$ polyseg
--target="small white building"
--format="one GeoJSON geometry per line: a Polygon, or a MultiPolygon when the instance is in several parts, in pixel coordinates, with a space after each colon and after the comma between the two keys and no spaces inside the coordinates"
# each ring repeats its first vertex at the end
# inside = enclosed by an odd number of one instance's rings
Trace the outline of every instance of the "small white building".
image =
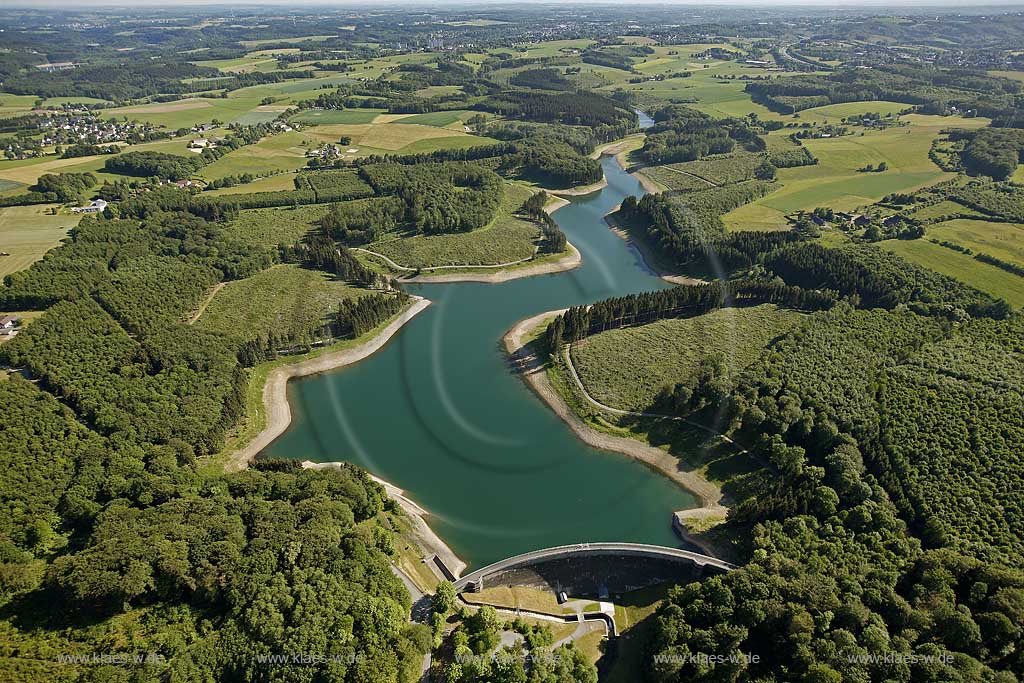
{"type": "Polygon", "coordinates": [[[14,336],[17,332],[16,328],[19,321],[15,316],[2,316],[0,319],[0,336],[14,336]]]}
{"type": "Polygon", "coordinates": [[[76,213],[99,213],[104,211],[109,204],[103,199],[95,199],[88,205],[84,207],[75,207],[71,210],[76,213]]]}

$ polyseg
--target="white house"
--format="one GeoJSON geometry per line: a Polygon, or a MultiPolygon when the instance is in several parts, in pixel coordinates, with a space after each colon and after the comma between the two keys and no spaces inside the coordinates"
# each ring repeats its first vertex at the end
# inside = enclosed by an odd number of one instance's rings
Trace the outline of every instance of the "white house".
{"type": "Polygon", "coordinates": [[[102,199],[92,200],[90,204],[84,207],[76,207],[72,208],[72,211],[78,213],[99,213],[104,211],[109,203],[102,199]]]}

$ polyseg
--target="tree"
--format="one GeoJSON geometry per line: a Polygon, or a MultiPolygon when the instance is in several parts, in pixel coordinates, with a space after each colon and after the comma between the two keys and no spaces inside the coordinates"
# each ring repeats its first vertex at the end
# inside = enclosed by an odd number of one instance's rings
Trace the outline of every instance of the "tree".
{"type": "Polygon", "coordinates": [[[457,598],[457,594],[451,581],[444,580],[439,583],[435,591],[432,604],[434,612],[443,615],[449,614],[456,604],[457,598]]]}

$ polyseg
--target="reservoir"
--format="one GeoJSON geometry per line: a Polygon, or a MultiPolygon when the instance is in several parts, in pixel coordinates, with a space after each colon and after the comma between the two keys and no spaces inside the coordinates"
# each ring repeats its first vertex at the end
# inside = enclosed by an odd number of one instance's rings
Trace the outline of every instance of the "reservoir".
{"type": "Polygon", "coordinates": [[[593,194],[576,198],[553,216],[583,257],[582,265],[571,271],[493,284],[461,283],[408,285],[407,290],[434,303],[405,326],[385,348],[354,366],[288,383],[293,419],[288,431],[263,452],[263,456],[319,461],[349,460],[401,488],[430,513],[429,524],[472,568],[525,551],[575,542],[626,541],[681,546],[671,527],[671,511],[696,505],[696,498],[664,477],[627,457],[587,447],[518,377],[508,363],[500,338],[519,320],[549,310],[590,303],[605,298],[669,286],[649,271],[633,248],[609,230],[603,218],[628,195],[641,196],[644,189],[609,156],[602,160],[608,186],[593,194]]]}

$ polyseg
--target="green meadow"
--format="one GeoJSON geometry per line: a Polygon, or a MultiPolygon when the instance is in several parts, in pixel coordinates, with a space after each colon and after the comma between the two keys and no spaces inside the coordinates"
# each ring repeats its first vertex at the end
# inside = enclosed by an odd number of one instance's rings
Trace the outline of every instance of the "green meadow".
{"type": "MultiPolygon", "coordinates": [[[[828,207],[838,210],[850,210],[876,202],[890,193],[912,191],[954,176],[943,172],[928,157],[931,142],[943,128],[952,126],[975,127],[987,124],[989,120],[909,115],[902,118],[911,124],[906,127],[896,127],[881,131],[870,131],[834,138],[805,140],[804,144],[819,161],[817,165],[778,170],[778,178],[781,185],[778,190],[755,202],[735,210],[722,218],[730,229],[778,229],[786,226],[785,216],[800,210],[808,211],[818,207],[828,207]],[[876,166],[883,162],[887,163],[888,171],[871,173],[857,171],[869,164],[876,166]]],[[[789,132],[784,129],[771,136],[786,136],[789,132]]],[[[859,103],[868,107],[877,103],[859,103]]],[[[821,116],[836,116],[833,112],[821,116]]]]}
{"type": "Polygon", "coordinates": [[[879,243],[880,246],[917,264],[955,278],[995,297],[1002,298],[1009,302],[1014,308],[1024,307],[1024,278],[988,264],[981,262],[970,256],[931,242],[926,239],[915,240],[890,240],[879,243]]]}
{"type": "Polygon", "coordinates": [[[588,393],[598,401],[617,409],[641,411],[649,409],[661,389],[695,375],[702,361],[712,355],[720,354],[731,372],[738,372],[759,356],[770,341],[786,332],[799,322],[801,314],[768,305],[746,308],[727,308],[691,318],[660,320],[648,324],[617,329],[592,335],[572,349],[573,364],[588,393]]]}

